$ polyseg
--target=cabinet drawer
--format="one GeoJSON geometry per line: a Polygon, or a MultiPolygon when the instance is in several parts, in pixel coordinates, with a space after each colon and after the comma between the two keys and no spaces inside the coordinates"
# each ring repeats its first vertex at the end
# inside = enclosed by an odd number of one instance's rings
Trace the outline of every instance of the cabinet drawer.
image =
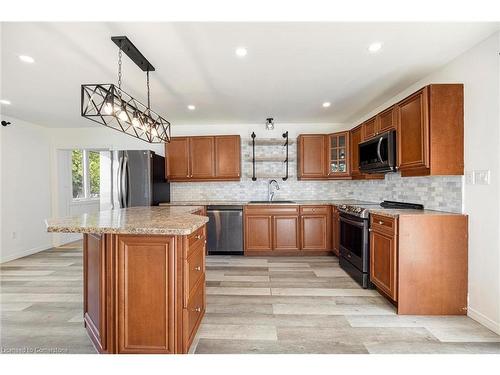
{"type": "Polygon", "coordinates": [[[184,287],[186,292],[186,301],[188,298],[192,293],[196,284],[204,274],[205,270],[204,257],[204,246],[198,245],[192,252],[185,261],[184,266],[184,271],[185,283],[184,287]]]}
{"type": "Polygon", "coordinates": [[[188,245],[189,247],[187,252],[187,256],[189,256],[195,248],[196,248],[201,244],[205,244],[205,225],[204,225],[198,229],[194,232],[188,236],[188,245]]]}
{"type": "Polygon", "coordinates": [[[197,284],[197,286],[188,302],[187,308],[184,309],[184,325],[184,339],[185,351],[187,352],[192,341],[196,333],[197,329],[205,311],[204,276],[200,283],[197,284]]]}
{"type": "Polygon", "coordinates": [[[396,233],[396,219],[391,217],[384,216],[382,215],[373,214],[371,215],[370,216],[370,228],[381,231],[386,233],[395,235],[396,233]]]}
{"type": "Polygon", "coordinates": [[[300,213],[303,214],[329,214],[330,212],[330,206],[300,206],[300,213]]]}
{"type": "Polygon", "coordinates": [[[245,213],[251,215],[249,214],[266,215],[282,215],[299,214],[299,206],[296,205],[292,206],[277,204],[271,204],[269,205],[249,205],[245,206],[245,213]]]}

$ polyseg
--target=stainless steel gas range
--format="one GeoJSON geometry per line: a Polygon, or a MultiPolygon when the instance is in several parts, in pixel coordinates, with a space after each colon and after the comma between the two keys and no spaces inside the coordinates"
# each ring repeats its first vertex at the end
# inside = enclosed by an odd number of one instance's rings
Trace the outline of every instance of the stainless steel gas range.
{"type": "Polygon", "coordinates": [[[354,204],[346,204],[338,206],[340,221],[339,236],[340,234],[340,249],[339,262],[341,267],[364,288],[369,288],[373,287],[369,276],[370,264],[369,213],[370,208],[375,208],[379,209],[388,208],[405,208],[422,209],[423,206],[416,204],[387,201],[380,203],[363,202],[354,204]]]}

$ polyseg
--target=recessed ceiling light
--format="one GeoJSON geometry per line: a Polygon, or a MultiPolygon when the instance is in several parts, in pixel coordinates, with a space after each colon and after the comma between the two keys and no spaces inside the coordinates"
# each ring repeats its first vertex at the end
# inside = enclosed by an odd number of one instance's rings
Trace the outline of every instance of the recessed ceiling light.
{"type": "Polygon", "coordinates": [[[375,53],[379,51],[382,47],[382,43],[380,42],[375,42],[371,44],[370,44],[368,48],[368,51],[372,53],[375,53]]]}
{"type": "Polygon", "coordinates": [[[0,104],[6,105],[10,105],[12,103],[8,100],[4,99],[0,99],[0,104]]]}
{"type": "Polygon", "coordinates": [[[324,102],[322,105],[322,107],[327,108],[331,106],[331,103],[329,102],[324,102]]]}
{"type": "Polygon", "coordinates": [[[194,105],[188,105],[187,108],[192,111],[196,109],[196,106],[194,105]]]}
{"type": "Polygon", "coordinates": [[[246,56],[248,52],[246,48],[242,47],[238,47],[237,49],[236,47],[235,54],[239,57],[244,57],[246,56]]]}
{"type": "Polygon", "coordinates": [[[19,55],[19,59],[23,62],[28,63],[34,63],[35,61],[33,57],[26,55],[19,55]]]}

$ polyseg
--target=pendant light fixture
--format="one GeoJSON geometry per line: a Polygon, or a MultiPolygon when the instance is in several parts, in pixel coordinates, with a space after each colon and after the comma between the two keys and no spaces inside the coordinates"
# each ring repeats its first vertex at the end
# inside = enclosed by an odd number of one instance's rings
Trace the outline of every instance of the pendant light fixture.
{"type": "Polygon", "coordinates": [[[93,121],[150,143],[159,143],[170,142],[171,134],[170,123],[150,108],[150,89],[149,72],[156,70],[129,39],[124,35],[110,38],[119,47],[118,62],[118,86],[111,84],[89,84],[81,85],[81,115],[93,121]],[[122,52],[126,53],[128,57],[146,73],[147,95],[147,105],[143,104],[121,89],[122,79],[122,52]]]}

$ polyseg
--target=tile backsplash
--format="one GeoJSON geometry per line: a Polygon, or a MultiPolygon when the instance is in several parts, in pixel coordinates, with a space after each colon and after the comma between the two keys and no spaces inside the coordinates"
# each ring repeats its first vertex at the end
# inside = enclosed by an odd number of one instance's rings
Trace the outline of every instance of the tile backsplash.
{"type": "MultiPolygon", "coordinates": [[[[270,176],[252,181],[251,147],[248,139],[242,139],[242,179],[238,182],[203,182],[171,183],[171,201],[200,200],[267,200],[267,185],[270,179],[274,177],[278,181],[280,188],[275,195],[276,200],[300,200],[356,199],[377,202],[384,200],[392,200],[423,204],[428,209],[455,212],[462,212],[462,176],[410,177],[401,178],[400,173],[390,173],[386,175],[384,180],[348,181],[297,181],[296,176],[296,143],[292,144],[289,148],[289,177],[288,181],[283,181],[284,167],[282,162],[259,162],[256,166],[256,175],[270,176]]],[[[270,156],[274,157],[285,156],[285,149],[280,146],[257,146],[256,151],[256,156],[270,156]]]]}

